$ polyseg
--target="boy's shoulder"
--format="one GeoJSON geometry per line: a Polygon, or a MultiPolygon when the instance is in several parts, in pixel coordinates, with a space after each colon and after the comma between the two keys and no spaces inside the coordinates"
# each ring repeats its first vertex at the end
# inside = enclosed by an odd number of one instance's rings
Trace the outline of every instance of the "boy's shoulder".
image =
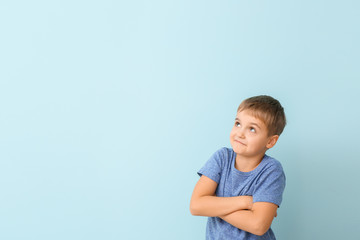
{"type": "Polygon", "coordinates": [[[216,164],[221,167],[223,168],[230,163],[234,153],[232,149],[232,148],[225,147],[221,147],[214,152],[213,153],[209,159],[208,162],[211,162],[212,164],[216,164]]]}
{"type": "Polygon", "coordinates": [[[280,171],[283,172],[283,168],[281,162],[273,157],[270,156],[265,154],[265,155],[262,161],[263,163],[263,169],[272,170],[280,171]]]}
{"type": "Polygon", "coordinates": [[[224,147],[222,147],[218,149],[214,154],[215,155],[220,159],[223,161],[226,160],[224,161],[231,159],[232,155],[233,157],[234,152],[232,148],[224,147]]]}
{"type": "Polygon", "coordinates": [[[232,154],[234,152],[232,148],[224,147],[219,148],[216,152],[218,153],[225,154],[232,154]]]}

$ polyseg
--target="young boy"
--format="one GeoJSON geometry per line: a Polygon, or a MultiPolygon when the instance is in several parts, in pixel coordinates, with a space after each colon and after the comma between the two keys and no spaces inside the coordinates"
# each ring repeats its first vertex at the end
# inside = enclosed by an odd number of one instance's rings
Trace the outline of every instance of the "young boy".
{"type": "Polygon", "coordinates": [[[215,152],[206,163],[198,172],[200,178],[195,187],[190,202],[190,210],[193,216],[209,216],[206,229],[206,240],[232,240],[236,239],[247,240],[263,239],[272,240],[276,239],[270,227],[273,219],[277,215],[276,211],[282,200],[282,196],[285,186],[285,175],[279,161],[264,153],[275,145],[286,124],[286,120],[283,107],[277,100],[269,96],[262,95],[246,99],[239,105],[233,127],[230,134],[230,142],[233,149],[224,147],[215,152]]]}

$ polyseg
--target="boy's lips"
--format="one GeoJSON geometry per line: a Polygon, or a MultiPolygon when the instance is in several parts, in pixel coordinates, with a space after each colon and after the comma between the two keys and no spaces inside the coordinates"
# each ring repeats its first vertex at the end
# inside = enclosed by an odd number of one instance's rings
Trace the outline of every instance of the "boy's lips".
{"type": "Polygon", "coordinates": [[[239,143],[245,146],[247,145],[242,142],[237,140],[234,140],[234,141],[239,143]]]}

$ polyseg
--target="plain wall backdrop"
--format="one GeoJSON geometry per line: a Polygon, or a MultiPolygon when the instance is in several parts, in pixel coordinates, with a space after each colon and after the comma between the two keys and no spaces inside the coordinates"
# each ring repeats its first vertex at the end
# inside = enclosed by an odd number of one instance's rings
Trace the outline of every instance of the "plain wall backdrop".
{"type": "Polygon", "coordinates": [[[238,106],[243,99],[254,95],[267,94],[277,98],[285,108],[288,124],[274,149],[267,153],[282,162],[287,178],[283,202],[273,223],[274,232],[279,240],[357,239],[360,221],[359,152],[360,29],[359,0],[283,1],[245,0],[217,1],[159,1],[41,1],[0,1],[0,240],[80,240],[150,239],[162,240],[205,239],[206,217],[191,216],[189,209],[190,196],[198,178],[196,173],[215,151],[224,146],[230,147],[229,136],[238,106]]]}

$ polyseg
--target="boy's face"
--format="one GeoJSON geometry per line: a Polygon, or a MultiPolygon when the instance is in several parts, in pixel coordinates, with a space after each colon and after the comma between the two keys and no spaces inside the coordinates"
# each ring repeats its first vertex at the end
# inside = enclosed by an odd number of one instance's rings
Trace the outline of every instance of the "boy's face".
{"type": "Polygon", "coordinates": [[[233,148],[234,152],[241,156],[248,158],[261,158],[265,154],[266,150],[274,146],[278,138],[278,135],[268,136],[268,131],[267,127],[263,121],[259,119],[254,117],[249,110],[244,110],[237,113],[233,127],[230,134],[230,142],[233,148]]]}

